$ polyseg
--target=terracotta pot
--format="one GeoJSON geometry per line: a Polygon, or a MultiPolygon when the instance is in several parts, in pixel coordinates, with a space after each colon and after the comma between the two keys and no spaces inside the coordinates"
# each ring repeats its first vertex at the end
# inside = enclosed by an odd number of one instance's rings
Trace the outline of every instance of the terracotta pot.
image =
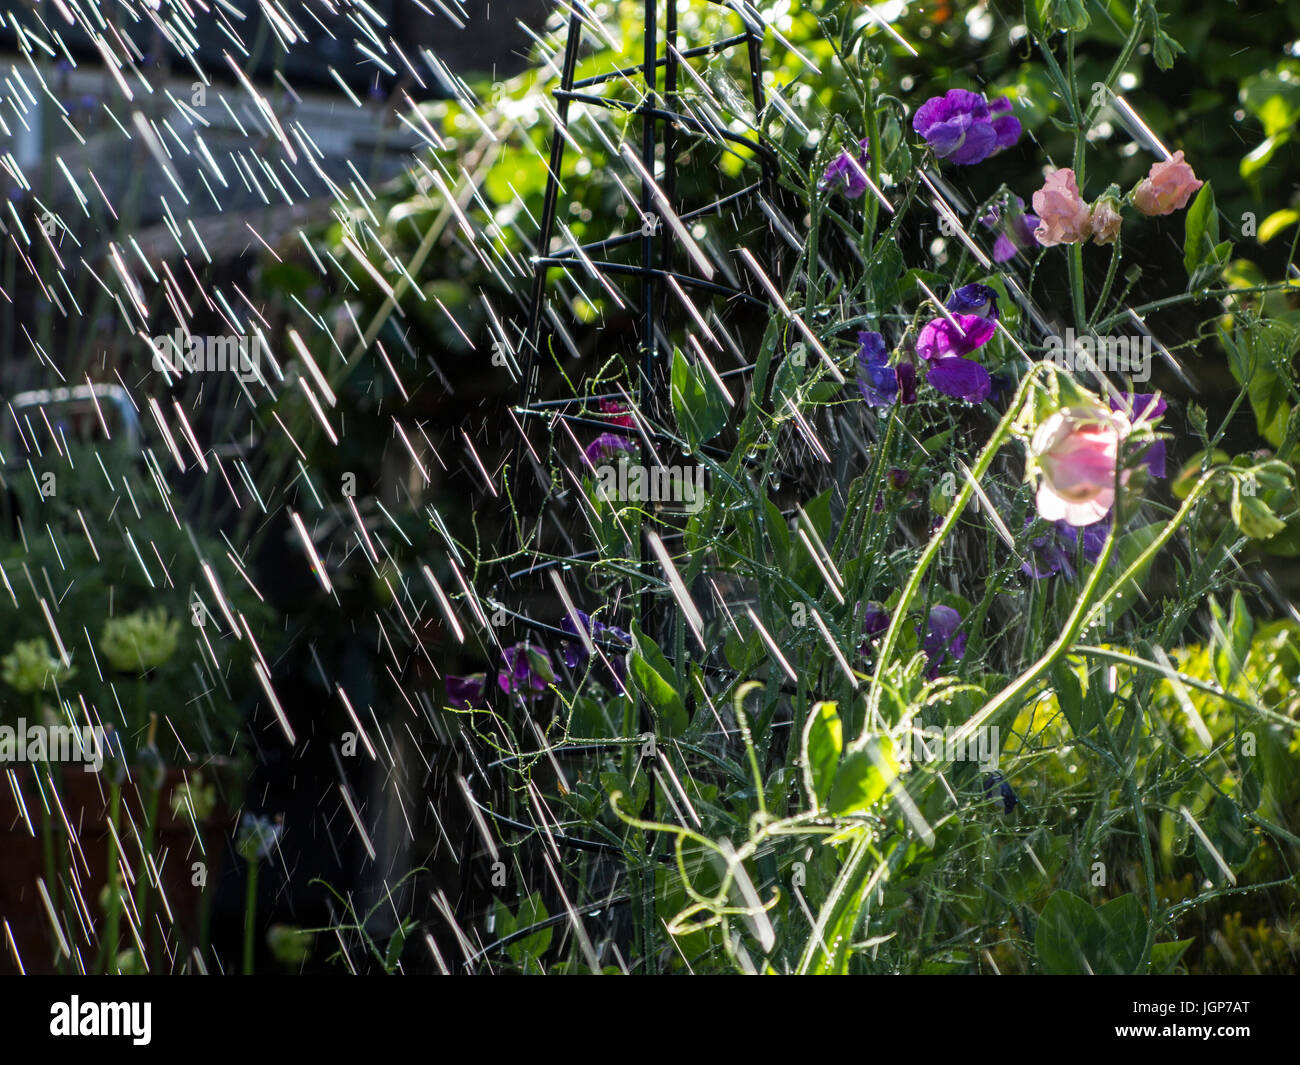
{"type": "MultiPolygon", "coordinates": [[[[78,764],[59,767],[57,798],[76,839],[70,842],[57,808],[46,814],[34,768],[25,765],[0,773],[0,975],[20,972],[15,947],[23,970],[31,974],[57,973],[61,951],[37,882],[46,879],[42,819],[54,817],[55,878],[69,887],[75,882],[95,927],[90,937],[69,903],[63,929],[75,958],[64,961],[64,971],[78,972],[77,954],[88,972],[95,972],[107,924],[100,897],[107,884],[111,779],[108,771],[87,774],[78,764]],[[14,793],[20,793],[26,819],[14,793]],[[68,864],[75,860],[75,880],[68,864]]],[[[147,894],[156,965],[166,969],[172,956],[179,968],[199,934],[203,894],[215,891],[232,815],[221,803],[201,825],[206,853],[200,849],[189,813],[173,814],[170,798],[195,770],[169,769],[161,787],[151,854],[160,869],[166,907],[151,882],[147,894]]],[[[132,898],[140,896],[140,850],[132,824],[144,832],[144,809],[136,777],[123,785],[117,832],[136,882],[131,887],[132,898]]],[[[124,915],[120,918],[118,951],[134,946],[130,923],[124,915]]],[[[205,786],[213,780],[213,768],[203,769],[205,786]]],[[[46,884],[57,905],[58,889],[46,884]]]]}

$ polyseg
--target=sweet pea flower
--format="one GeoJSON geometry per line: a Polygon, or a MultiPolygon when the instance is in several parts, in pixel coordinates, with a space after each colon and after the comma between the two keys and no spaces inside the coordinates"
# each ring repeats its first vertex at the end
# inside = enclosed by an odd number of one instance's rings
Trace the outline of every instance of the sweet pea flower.
{"type": "Polygon", "coordinates": [[[937,359],[930,364],[927,381],[934,389],[942,394],[970,402],[981,402],[988,398],[992,384],[990,374],[981,364],[969,359],[954,356],[937,359]]]}
{"type": "MultiPolygon", "coordinates": [[[[620,628],[592,618],[581,610],[576,611],[579,622],[593,641],[616,642],[625,648],[630,647],[632,640],[631,634],[620,628]]],[[[561,657],[567,667],[572,670],[583,669],[590,657],[583,642],[579,639],[571,642],[565,642],[561,648],[561,657]]],[[[611,653],[606,656],[612,669],[616,688],[622,693],[626,676],[626,665],[623,653],[611,653]]],[[[561,622],[561,628],[575,637],[579,637],[579,630],[567,615],[561,622]]]]}
{"type": "Polygon", "coordinates": [[[1099,244],[1113,244],[1118,236],[1122,222],[1119,199],[1114,195],[1108,194],[1099,198],[1093,205],[1090,221],[1091,232],[1094,240],[1099,244]]]}
{"type": "Polygon", "coordinates": [[[959,165],[972,165],[980,162],[1004,148],[1012,146],[1019,139],[1021,128],[1019,121],[1010,114],[1011,100],[1002,97],[990,104],[982,94],[954,88],[942,96],[929,99],[918,108],[913,120],[913,129],[928,142],[937,157],[959,165]]]}
{"type": "MultiPolygon", "coordinates": [[[[630,436],[617,433],[600,433],[584,450],[584,454],[593,467],[609,461],[620,452],[631,452],[637,450],[639,444],[630,436]]],[[[632,430],[635,426],[635,421],[625,405],[616,400],[604,399],[599,402],[600,410],[610,424],[632,430]]]]}
{"type": "Polygon", "coordinates": [[[1024,212],[1024,200],[1018,196],[1013,196],[1005,212],[996,205],[979,221],[989,229],[1001,229],[995,241],[992,256],[995,262],[1001,263],[1009,261],[1019,252],[1028,252],[1041,247],[1034,233],[1041,221],[1037,216],[1024,212]]]}
{"type": "Polygon", "coordinates": [[[859,142],[859,153],[855,156],[850,155],[848,151],[842,150],[828,166],[819,184],[822,190],[840,190],[848,198],[855,199],[861,196],[867,191],[868,183],[866,168],[869,163],[868,140],[864,139],[859,142]]]}
{"type": "MultiPolygon", "coordinates": [[[[1084,560],[1092,564],[1099,557],[1109,530],[1109,521],[1103,521],[1084,527],[1081,532],[1063,520],[1049,525],[1043,533],[1030,541],[1030,551],[1020,568],[1027,575],[1035,579],[1044,579],[1061,572],[1069,581],[1075,578],[1073,563],[1081,539],[1084,560]]],[[[1026,517],[1025,527],[1030,528],[1034,519],[1026,517]]]]}
{"type": "Polygon", "coordinates": [[[1043,188],[1033,194],[1032,203],[1041,223],[1034,234],[1039,243],[1045,246],[1085,241],[1092,234],[1091,209],[1082,199],[1073,169],[1064,168],[1053,171],[1046,179],[1043,188]]]}
{"type": "Polygon", "coordinates": [[[888,629],[890,624],[890,615],[883,605],[875,601],[871,601],[866,604],[862,619],[862,634],[864,641],[859,647],[859,655],[865,658],[871,653],[871,645],[877,637],[888,629]]]}
{"type": "Polygon", "coordinates": [[[873,601],[867,603],[863,618],[863,635],[869,639],[873,638],[888,629],[890,622],[889,614],[882,605],[877,602],[873,601]]]}
{"type": "Polygon", "coordinates": [[[997,293],[988,286],[976,283],[959,288],[944,306],[951,314],[933,319],[921,328],[916,345],[917,354],[928,361],[954,356],[964,356],[984,345],[994,334],[998,317],[997,293]]]}
{"type": "MultiPolygon", "coordinates": [[[[1118,397],[1112,396],[1109,401],[1111,409],[1126,416],[1134,429],[1142,428],[1160,418],[1167,409],[1167,402],[1159,394],[1121,393],[1118,397]]],[[[1154,477],[1163,479],[1166,475],[1166,454],[1165,441],[1156,438],[1147,448],[1143,460],[1149,474],[1154,477]]]]}
{"type": "Polygon", "coordinates": [[[996,786],[1003,805],[1003,814],[1010,814],[1019,801],[1011,785],[1000,772],[993,772],[985,776],[983,783],[983,789],[986,796],[991,798],[993,789],[996,786]]]}
{"type": "Polygon", "coordinates": [[[549,653],[544,649],[523,644],[517,644],[502,651],[506,669],[497,674],[497,684],[507,694],[518,693],[527,699],[534,698],[546,689],[548,683],[554,680],[555,676],[549,653]]]}
{"type": "MultiPolygon", "coordinates": [[[[967,633],[958,631],[963,617],[953,608],[942,604],[931,607],[924,632],[923,648],[929,659],[928,677],[932,679],[938,675],[939,668],[950,656],[957,661],[963,657],[967,642],[967,633]]],[[[917,625],[917,635],[922,636],[922,627],[917,625]]]]}
{"type": "Polygon", "coordinates": [[[990,395],[991,381],[988,371],[977,362],[963,357],[988,342],[995,332],[998,313],[996,291],[986,285],[973,283],[958,289],[945,305],[951,315],[933,319],[922,328],[917,341],[917,353],[930,364],[927,380],[937,392],[971,402],[981,402],[990,395]]]}
{"type": "Polygon", "coordinates": [[[1080,528],[1101,521],[1114,505],[1116,472],[1121,441],[1129,434],[1130,426],[1124,415],[1099,406],[1081,406],[1061,409],[1043,422],[1035,432],[1030,445],[1030,461],[1041,476],[1036,497],[1037,508],[1041,517],[1050,522],[1063,521],[1080,528]]]}
{"type": "Polygon", "coordinates": [[[482,702],[486,685],[485,674],[480,673],[466,676],[446,675],[445,682],[448,704],[455,709],[467,709],[473,704],[482,702]]]}
{"type": "Polygon", "coordinates": [[[899,381],[896,369],[889,365],[887,347],[883,337],[879,332],[858,332],[859,347],[858,360],[858,387],[867,406],[878,407],[893,405],[899,395],[899,381]]]}
{"type": "Polygon", "coordinates": [[[1191,166],[1184,161],[1183,153],[1180,149],[1168,160],[1151,165],[1148,176],[1138,183],[1131,196],[1134,206],[1142,213],[1149,216],[1167,215],[1186,206],[1190,196],[1202,186],[1203,182],[1196,178],[1191,166]]]}
{"type": "Polygon", "coordinates": [[[616,400],[602,399],[599,404],[600,410],[610,423],[616,425],[627,428],[635,427],[635,421],[626,405],[616,400]]]}
{"type": "Polygon", "coordinates": [[[610,433],[601,433],[584,450],[584,454],[593,467],[609,461],[620,452],[631,452],[637,450],[638,445],[635,440],[618,434],[610,433]]]}

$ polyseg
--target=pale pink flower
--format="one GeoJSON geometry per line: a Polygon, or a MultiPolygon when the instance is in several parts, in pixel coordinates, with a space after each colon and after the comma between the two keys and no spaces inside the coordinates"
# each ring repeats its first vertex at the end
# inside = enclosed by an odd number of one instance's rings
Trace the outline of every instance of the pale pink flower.
{"type": "Polygon", "coordinates": [[[1064,521],[1073,526],[1087,526],[1102,520],[1110,511],[1115,501],[1116,470],[1121,443],[1131,430],[1125,415],[1097,406],[1063,408],[1043,422],[1036,431],[1031,442],[1031,462],[1041,475],[1036,498],[1038,512],[1046,521],[1064,521]]]}
{"type": "Polygon", "coordinates": [[[1041,223],[1033,235],[1044,246],[1085,241],[1091,234],[1091,209],[1082,199],[1073,170],[1065,168],[1053,171],[1046,179],[1043,188],[1034,193],[1032,199],[1034,209],[1041,223]]]}
{"type": "Polygon", "coordinates": [[[1113,244],[1117,238],[1122,224],[1122,217],[1117,203],[1109,197],[1101,197],[1093,206],[1091,217],[1091,233],[1098,244],[1113,244]]]}
{"type": "Polygon", "coordinates": [[[1183,153],[1180,149],[1168,160],[1153,164],[1148,175],[1135,188],[1132,195],[1132,203],[1142,213],[1149,216],[1166,215],[1186,206],[1191,195],[1202,186],[1203,182],[1197,179],[1190,165],[1183,161],[1183,153]]]}

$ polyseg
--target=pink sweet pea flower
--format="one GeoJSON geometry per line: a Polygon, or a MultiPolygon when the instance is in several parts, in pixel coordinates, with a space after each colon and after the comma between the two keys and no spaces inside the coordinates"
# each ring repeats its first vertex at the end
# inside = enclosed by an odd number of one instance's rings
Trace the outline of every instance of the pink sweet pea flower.
{"type": "Polygon", "coordinates": [[[1052,415],[1038,427],[1031,442],[1031,462],[1041,474],[1036,499],[1038,512],[1047,522],[1063,521],[1075,527],[1088,526],[1102,520],[1110,511],[1115,501],[1116,470],[1121,442],[1128,434],[1131,425],[1123,414],[1097,406],[1065,408],[1052,415]]]}
{"type": "Polygon", "coordinates": [[[1183,153],[1180,149],[1168,160],[1153,164],[1148,175],[1135,188],[1132,195],[1132,203],[1142,213],[1149,216],[1166,215],[1185,207],[1192,193],[1200,188],[1204,182],[1197,179],[1190,165],[1183,161],[1183,153]]]}
{"type": "Polygon", "coordinates": [[[1122,218],[1118,204],[1113,198],[1104,196],[1093,205],[1090,223],[1092,235],[1098,244],[1114,244],[1121,230],[1122,218]]]}
{"type": "Polygon", "coordinates": [[[1032,195],[1032,204],[1041,223],[1034,234],[1039,243],[1046,246],[1067,243],[1077,243],[1088,239],[1092,233],[1090,208],[1082,199],[1073,170],[1067,168],[1053,171],[1047,178],[1043,187],[1032,195]]]}

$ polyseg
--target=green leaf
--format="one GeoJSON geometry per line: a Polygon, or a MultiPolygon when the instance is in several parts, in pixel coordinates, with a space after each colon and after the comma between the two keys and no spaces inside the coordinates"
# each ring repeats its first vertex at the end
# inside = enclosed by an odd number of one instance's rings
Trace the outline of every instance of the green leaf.
{"type": "Polygon", "coordinates": [[[807,374],[808,356],[806,344],[801,341],[795,344],[778,365],[774,379],[771,400],[773,414],[779,418],[791,416],[791,411],[799,408],[800,388],[807,374]]]}
{"type": "Polygon", "coordinates": [[[834,782],[843,747],[842,723],[835,702],[822,702],[813,707],[805,726],[803,764],[805,786],[811,802],[819,806],[827,802],[834,782]]]}
{"type": "Polygon", "coordinates": [[[892,779],[897,775],[898,766],[891,752],[880,738],[873,738],[870,742],[871,748],[852,752],[844,758],[836,773],[826,808],[833,814],[842,815],[865,811],[875,804],[885,793],[892,779]]]}
{"type": "Polygon", "coordinates": [[[1184,263],[1189,280],[1194,278],[1198,269],[1212,254],[1219,241],[1218,218],[1211,182],[1206,181],[1188,210],[1185,219],[1184,263]]]}
{"type": "Polygon", "coordinates": [[[686,730],[689,722],[683,699],[669,679],[676,674],[658,646],[633,625],[634,648],[630,655],[630,676],[634,684],[657,713],[663,736],[679,735],[686,730]]]}
{"type": "Polygon", "coordinates": [[[1291,139],[1290,131],[1283,131],[1275,135],[1268,137],[1243,158],[1239,166],[1239,172],[1242,178],[1249,178],[1267,165],[1279,149],[1291,139]]]}
{"type": "Polygon", "coordinates": [[[1042,911],[1035,932],[1035,942],[1040,964],[1046,972],[1057,975],[1117,975],[1135,973],[1142,964],[1147,932],[1147,919],[1136,896],[1131,894],[1109,901],[1097,910],[1084,900],[1062,889],[1054,893],[1042,911]]]}
{"type": "Polygon", "coordinates": [[[790,545],[790,533],[786,520],[777,504],[768,498],[764,498],[764,518],[767,536],[770,543],[775,562],[783,567],[789,557],[790,545]]]}
{"type": "MultiPolygon", "coordinates": [[[[553,927],[545,927],[511,944],[506,950],[519,961],[525,954],[535,958],[540,957],[547,949],[551,941],[553,933],[553,927]]],[[[518,931],[545,922],[549,915],[539,892],[535,892],[521,902],[516,918],[514,930],[518,931]]]]}
{"type": "Polygon", "coordinates": [[[388,942],[384,962],[385,971],[390,974],[395,970],[406,942],[411,925],[403,922],[393,932],[388,942]]]}
{"type": "Polygon", "coordinates": [[[1104,934],[1094,911],[1086,901],[1064,890],[1059,890],[1050,897],[1039,917],[1035,933],[1035,945],[1040,965],[1047,973],[1055,975],[1080,975],[1088,973],[1092,968],[1091,963],[1102,943],[1104,934]]]}
{"type": "Polygon", "coordinates": [[[678,426],[683,436],[693,449],[718,435],[727,423],[727,406],[716,383],[700,368],[692,366],[680,349],[674,349],[671,375],[671,401],[678,426]]]}
{"type": "Polygon", "coordinates": [[[1195,940],[1190,938],[1183,940],[1166,942],[1153,944],[1151,952],[1148,970],[1151,975],[1169,974],[1174,970],[1181,957],[1195,940]]]}
{"type": "Polygon", "coordinates": [[[1082,685],[1074,669],[1064,661],[1059,661],[1051,671],[1052,686],[1056,694],[1058,704],[1075,736],[1084,736],[1096,726],[1097,722],[1095,713],[1089,713],[1090,706],[1085,708],[1082,685]]]}
{"type": "Polygon", "coordinates": [[[1220,339],[1227,353],[1229,368],[1239,384],[1246,386],[1259,433],[1273,446],[1280,444],[1290,414],[1289,395],[1286,385],[1274,368],[1274,362],[1270,355],[1279,330],[1286,328],[1283,322],[1267,322],[1239,330],[1233,336],[1220,330],[1220,339]]]}
{"type": "Polygon", "coordinates": [[[611,800],[615,792],[622,796],[619,802],[620,809],[636,814],[642,810],[649,795],[649,775],[645,772],[634,772],[635,783],[631,783],[621,772],[610,770],[599,773],[599,779],[606,798],[611,800]]]}
{"type": "Polygon", "coordinates": [[[1105,903],[1095,912],[1104,932],[1104,951],[1094,971],[1100,974],[1131,974],[1137,971],[1142,963],[1147,931],[1147,920],[1137,896],[1129,894],[1105,903]]]}
{"type": "Polygon", "coordinates": [[[1243,534],[1253,539],[1266,540],[1286,528],[1285,523],[1276,517],[1266,502],[1261,497],[1244,494],[1239,483],[1234,483],[1230,509],[1233,522],[1243,534]]]}
{"type": "Polygon", "coordinates": [[[1257,235],[1259,243],[1266,243],[1283,230],[1300,221],[1300,212],[1290,208],[1277,211],[1271,214],[1260,224],[1257,235]]]}

